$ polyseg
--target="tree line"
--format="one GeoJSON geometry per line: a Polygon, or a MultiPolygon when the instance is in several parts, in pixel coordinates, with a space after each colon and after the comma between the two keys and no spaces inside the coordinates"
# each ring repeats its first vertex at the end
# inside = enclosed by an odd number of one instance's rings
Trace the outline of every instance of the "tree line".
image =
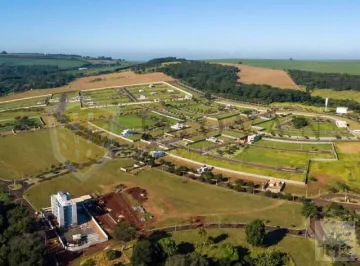
{"type": "Polygon", "coordinates": [[[332,89],[341,91],[344,90],[355,90],[360,91],[360,75],[354,75],[334,73],[322,73],[306,71],[296,70],[288,70],[289,74],[296,84],[300,85],[305,86],[308,91],[315,89],[332,89]]]}
{"type": "MultiPolygon", "coordinates": [[[[245,84],[237,82],[237,72],[239,71],[236,67],[226,66],[197,61],[184,61],[177,64],[169,64],[158,69],[168,75],[180,80],[185,83],[203,92],[216,94],[225,98],[229,98],[242,101],[263,104],[270,104],[274,102],[291,102],[300,103],[318,106],[323,106],[325,102],[324,98],[317,96],[313,96],[308,92],[296,90],[276,88],[269,85],[245,84]]],[[[353,110],[360,111],[360,104],[352,100],[345,100],[329,99],[329,107],[346,106],[353,110]]]]}

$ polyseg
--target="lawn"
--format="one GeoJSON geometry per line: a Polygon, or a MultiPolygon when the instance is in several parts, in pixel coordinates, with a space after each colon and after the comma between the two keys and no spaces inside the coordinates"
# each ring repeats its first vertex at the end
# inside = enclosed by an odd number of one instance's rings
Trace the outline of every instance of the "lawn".
{"type": "Polygon", "coordinates": [[[101,156],[105,153],[103,149],[94,144],[88,142],[84,139],[75,135],[70,130],[58,128],[60,129],[45,129],[33,132],[24,133],[16,135],[6,136],[0,137],[0,178],[5,179],[20,179],[23,177],[42,173],[51,167],[52,164],[56,165],[67,160],[78,162],[84,162],[90,160],[87,158],[97,158],[101,156]]]}
{"type": "Polygon", "coordinates": [[[202,141],[201,141],[194,143],[189,144],[189,147],[193,149],[197,149],[201,150],[216,146],[220,143],[215,143],[210,141],[204,140],[202,141]]]}
{"type": "Polygon", "coordinates": [[[158,170],[146,170],[141,172],[137,175],[131,175],[118,170],[124,162],[120,160],[114,160],[107,163],[96,172],[83,182],[70,174],[53,180],[40,183],[26,191],[25,195],[36,208],[46,207],[50,205],[50,195],[58,191],[66,191],[71,193],[74,197],[91,193],[104,193],[110,191],[118,184],[125,184],[129,186],[139,186],[148,190],[149,196],[149,200],[145,203],[145,207],[148,211],[156,216],[158,227],[171,225],[177,223],[187,222],[189,218],[200,215],[209,217],[209,221],[219,220],[237,222],[247,222],[257,218],[269,220],[272,225],[289,226],[294,225],[302,228],[304,225],[304,220],[300,214],[301,204],[285,201],[280,201],[249,194],[241,193],[205,184],[190,180],[186,182],[180,177],[158,170]]]}
{"type": "MultiPolygon", "coordinates": [[[[271,249],[275,249],[289,254],[296,266],[311,266],[315,265],[324,266],[328,266],[332,265],[328,263],[315,261],[315,243],[310,239],[306,239],[301,237],[288,235],[283,238],[277,239],[271,239],[269,240],[275,243],[270,246],[271,249]]],[[[245,229],[206,229],[207,235],[216,238],[224,239],[217,244],[219,245],[227,243],[247,249],[251,252],[251,255],[255,256],[261,252],[265,252],[268,248],[255,248],[249,245],[246,241],[245,229]]],[[[180,231],[172,233],[172,236],[175,240],[178,245],[183,242],[197,244],[199,238],[195,230],[189,231],[180,231]]],[[[204,248],[204,252],[210,256],[208,257],[220,258],[219,249],[204,248]]]]}
{"type": "Polygon", "coordinates": [[[345,73],[355,75],[360,75],[360,60],[319,60],[315,61],[305,60],[292,60],[270,59],[215,59],[211,60],[205,60],[213,62],[234,63],[238,63],[240,60],[244,65],[248,65],[261,67],[277,69],[294,69],[306,71],[310,71],[326,73],[345,73]]]}
{"type": "Polygon", "coordinates": [[[309,151],[332,151],[332,145],[327,143],[323,144],[315,144],[303,143],[289,142],[275,141],[277,140],[271,141],[262,139],[258,141],[254,144],[257,146],[270,147],[276,149],[291,149],[309,151]]]}
{"type": "Polygon", "coordinates": [[[250,146],[241,153],[235,156],[234,158],[240,161],[258,163],[262,165],[266,165],[274,167],[285,167],[305,169],[309,159],[320,158],[334,158],[333,154],[324,154],[308,153],[292,151],[288,151],[269,149],[261,147],[254,146],[250,146]]]}
{"type": "Polygon", "coordinates": [[[304,177],[304,173],[291,173],[268,169],[252,166],[247,165],[243,165],[239,163],[225,161],[216,159],[209,156],[196,154],[197,153],[190,152],[185,149],[178,148],[170,152],[175,155],[180,156],[184,158],[196,161],[203,164],[207,164],[232,170],[244,172],[249,173],[269,176],[273,177],[286,179],[299,181],[303,181],[304,177]]]}
{"type": "Polygon", "coordinates": [[[18,109],[26,107],[34,107],[42,105],[46,104],[45,103],[45,99],[51,96],[40,96],[42,97],[37,97],[35,98],[18,100],[3,102],[2,103],[0,99],[0,110],[7,110],[18,109]]]}
{"type": "Polygon", "coordinates": [[[317,90],[313,90],[311,94],[313,96],[319,96],[324,98],[337,99],[348,99],[360,102],[360,92],[358,91],[347,90],[345,91],[339,91],[328,89],[315,89],[317,90]]]}
{"type": "Polygon", "coordinates": [[[119,116],[114,119],[115,123],[119,124],[120,125],[125,128],[134,129],[141,129],[146,126],[150,127],[154,126],[154,121],[150,120],[151,119],[146,119],[146,117],[142,117],[136,114],[131,114],[127,115],[123,115],[119,116]]]}

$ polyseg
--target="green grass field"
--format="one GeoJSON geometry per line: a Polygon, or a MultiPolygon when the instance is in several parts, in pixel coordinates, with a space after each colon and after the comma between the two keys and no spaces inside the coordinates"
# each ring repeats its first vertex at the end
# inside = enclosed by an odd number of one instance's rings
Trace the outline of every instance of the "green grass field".
{"type": "Polygon", "coordinates": [[[256,146],[261,146],[273,148],[278,149],[292,149],[308,151],[332,151],[332,145],[330,144],[313,144],[305,143],[285,142],[279,141],[273,140],[275,141],[264,140],[260,140],[255,143],[256,146]]]}
{"type": "Polygon", "coordinates": [[[247,165],[243,165],[239,163],[225,161],[216,159],[205,155],[201,155],[191,152],[190,152],[185,149],[178,148],[170,152],[175,155],[202,163],[229,169],[233,170],[262,175],[265,175],[273,177],[286,179],[298,181],[303,181],[304,177],[304,173],[292,173],[284,172],[252,166],[247,165]]]}
{"type": "Polygon", "coordinates": [[[76,162],[86,162],[90,158],[98,158],[106,153],[103,149],[93,143],[89,143],[84,139],[75,135],[68,129],[46,129],[22,134],[0,137],[0,178],[5,179],[20,179],[26,176],[39,174],[49,169],[53,164],[57,166],[61,162],[63,162],[67,159],[76,162]],[[61,153],[62,157],[56,155],[61,153]]]}
{"type": "Polygon", "coordinates": [[[0,110],[8,110],[17,109],[35,106],[44,105],[45,103],[46,96],[39,96],[41,97],[37,97],[30,99],[23,99],[11,101],[3,102],[0,101],[0,110]]]}
{"type": "Polygon", "coordinates": [[[54,59],[46,58],[42,58],[35,56],[5,56],[1,55],[0,58],[0,64],[5,63],[3,64],[18,65],[29,65],[27,66],[36,65],[55,65],[59,67],[64,69],[71,68],[77,68],[82,66],[86,64],[86,62],[75,59],[64,59],[52,58],[54,59]]]}
{"type": "Polygon", "coordinates": [[[154,121],[153,121],[149,119],[143,118],[140,116],[136,114],[130,114],[128,115],[122,115],[115,118],[115,123],[116,123],[126,128],[135,129],[141,129],[145,126],[151,127],[154,126],[154,121]]]}
{"type": "Polygon", "coordinates": [[[319,96],[324,98],[337,99],[348,99],[360,102],[360,92],[358,91],[354,91],[350,90],[346,91],[337,91],[329,89],[317,89],[313,91],[312,91],[311,95],[314,96],[319,96]]]}
{"type": "MultiPolygon", "coordinates": [[[[148,190],[149,195],[149,199],[144,205],[150,213],[153,213],[157,218],[157,227],[172,225],[176,223],[187,223],[188,218],[199,215],[208,217],[209,221],[216,221],[220,218],[223,222],[247,222],[257,218],[269,220],[269,224],[284,226],[289,226],[293,225],[304,228],[304,220],[300,214],[301,204],[285,201],[280,201],[249,194],[240,193],[226,189],[189,180],[185,183],[180,177],[158,170],[145,170],[134,176],[118,170],[124,163],[122,160],[114,160],[107,163],[83,182],[71,174],[38,184],[28,190],[25,194],[29,201],[37,208],[45,207],[50,205],[50,195],[58,191],[66,191],[71,193],[73,197],[91,193],[104,193],[110,191],[118,184],[125,184],[128,186],[139,186],[148,190]]],[[[125,159],[125,164],[129,162],[125,159]]]]}
{"type": "Polygon", "coordinates": [[[294,69],[306,71],[310,71],[326,73],[344,73],[356,75],[360,75],[360,60],[331,60],[327,61],[323,60],[314,61],[300,60],[292,60],[270,59],[214,59],[212,60],[210,59],[205,61],[214,62],[233,63],[237,63],[240,61],[244,64],[259,67],[271,68],[276,69],[294,69]]]}
{"type": "MultiPolygon", "coordinates": [[[[316,265],[321,266],[329,266],[332,264],[315,261],[315,244],[312,240],[290,235],[283,238],[277,243],[270,246],[271,249],[279,250],[288,254],[296,266],[312,266],[316,265]]],[[[222,244],[229,243],[235,246],[240,246],[249,250],[252,256],[255,256],[260,253],[266,251],[266,248],[255,248],[249,245],[246,241],[245,229],[207,229],[207,235],[215,238],[221,236],[221,235],[226,236],[224,240],[217,244],[220,246],[222,244]]],[[[200,240],[195,230],[190,231],[182,231],[171,233],[177,244],[182,242],[195,244],[200,240]]],[[[221,254],[219,254],[219,249],[214,249],[210,247],[203,249],[203,253],[208,255],[210,257],[217,258],[221,258],[221,254]]]]}
{"type": "Polygon", "coordinates": [[[198,149],[200,150],[216,146],[219,144],[217,143],[212,142],[210,141],[204,140],[202,141],[201,141],[194,143],[189,144],[189,147],[193,149],[198,149]]]}

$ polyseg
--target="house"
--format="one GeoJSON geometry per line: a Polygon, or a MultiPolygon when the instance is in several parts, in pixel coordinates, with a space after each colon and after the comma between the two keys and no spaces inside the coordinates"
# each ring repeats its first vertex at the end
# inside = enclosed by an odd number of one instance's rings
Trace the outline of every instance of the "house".
{"type": "Polygon", "coordinates": [[[186,94],[184,99],[192,99],[192,95],[190,94],[186,94]]]}
{"type": "Polygon", "coordinates": [[[82,67],[78,69],[79,71],[86,70],[88,68],[82,67]]]}
{"type": "Polygon", "coordinates": [[[205,165],[203,165],[203,166],[197,169],[197,172],[200,174],[208,172],[211,172],[213,168],[214,167],[209,167],[205,165]]]}
{"type": "Polygon", "coordinates": [[[131,129],[126,129],[122,131],[121,135],[125,137],[135,134],[135,131],[131,129]]]}
{"type": "Polygon", "coordinates": [[[146,100],[148,98],[146,96],[142,95],[140,95],[138,99],[141,100],[146,100]]]}
{"type": "Polygon", "coordinates": [[[205,141],[211,141],[209,142],[217,143],[218,141],[219,140],[215,137],[213,136],[205,139],[207,140],[205,141]]]}
{"type": "Polygon", "coordinates": [[[143,93],[144,91],[144,89],[139,89],[139,93],[143,93]]]}
{"type": "Polygon", "coordinates": [[[336,126],[340,128],[347,128],[347,122],[346,121],[338,120],[336,122],[336,126]]]}
{"type": "Polygon", "coordinates": [[[174,90],[172,89],[168,89],[167,92],[170,93],[174,93],[174,90]]]}
{"type": "Polygon", "coordinates": [[[155,159],[162,158],[160,157],[166,156],[166,153],[162,151],[153,151],[149,153],[151,154],[150,155],[155,159]]]}
{"type": "Polygon", "coordinates": [[[171,126],[171,129],[177,130],[181,130],[181,129],[185,128],[185,125],[181,123],[176,123],[176,124],[171,126]]]}
{"type": "Polygon", "coordinates": [[[285,182],[281,181],[273,180],[269,180],[267,184],[266,185],[266,189],[264,190],[270,191],[274,193],[280,193],[283,188],[285,184],[285,182]]]}
{"type": "Polygon", "coordinates": [[[260,135],[254,134],[247,136],[247,142],[248,144],[252,144],[256,141],[260,139],[260,135]]]}
{"type": "Polygon", "coordinates": [[[149,84],[149,88],[153,88],[154,86],[154,84],[149,84]]]}
{"type": "Polygon", "coordinates": [[[347,114],[348,112],[348,107],[337,107],[336,109],[336,113],[339,114],[347,114]]]}
{"type": "Polygon", "coordinates": [[[158,93],[154,92],[149,93],[152,95],[156,95],[158,93]]]}

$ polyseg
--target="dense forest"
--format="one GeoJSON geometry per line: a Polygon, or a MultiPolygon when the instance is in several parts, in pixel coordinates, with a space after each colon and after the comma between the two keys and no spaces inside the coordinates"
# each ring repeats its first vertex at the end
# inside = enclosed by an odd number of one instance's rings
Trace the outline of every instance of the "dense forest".
{"type": "Polygon", "coordinates": [[[3,64],[0,67],[0,96],[6,95],[10,92],[19,92],[28,90],[33,89],[39,89],[55,87],[62,86],[67,84],[72,81],[80,75],[78,74],[73,74],[70,72],[61,71],[59,67],[55,66],[45,66],[41,65],[35,66],[15,66],[3,64]]]}
{"type": "Polygon", "coordinates": [[[164,57],[160,58],[156,58],[152,59],[147,62],[135,65],[130,69],[136,73],[152,72],[156,71],[161,67],[163,63],[178,62],[182,62],[186,61],[186,59],[174,57],[164,57]]]}
{"type": "Polygon", "coordinates": [[[289,74],[296,84],[300,85],[305,86],[308,91],[315,89],[332,89],[341,91],[342,90],[360,90],[360,75],[337,74],[335,73],[322,73],[306,71],[296,70],[288,70],[289,74]]]}
{"type": "Polygon", "coordinates": [[[46,253],[44,235],[36,231],[35,221],[29,217],[29,213],[25,207],[10,202],[6,193],[0,191],[0,265],[5,266],[32,265],[36,266],[45,264],[44,258],[46,253]]]}
{"type": "MultiPolygon", "coordinates": [[[[275,102],[291,102],[309,104],[319,106],[324,105],[325,99],[318,96],[311,96],[310,93],[302,91],[278,88],[267,85],[246,84],[238,83],[237,80],[237,75],[238,69],[234,67],[224,66],[217,64],[212,64],[196,61],[187,61],[176,64],[170,64],[158,69],[168,75],[180,80],[197,89],[202,91],[216,94],[225,98],[229,98],[242,101],[264,104],[269,104],[275,102]]],[[[348,106],[350,109],[360,111],[360,104],[351,100],[341,100],[329,99],[329,106],[348,106]]]]}

